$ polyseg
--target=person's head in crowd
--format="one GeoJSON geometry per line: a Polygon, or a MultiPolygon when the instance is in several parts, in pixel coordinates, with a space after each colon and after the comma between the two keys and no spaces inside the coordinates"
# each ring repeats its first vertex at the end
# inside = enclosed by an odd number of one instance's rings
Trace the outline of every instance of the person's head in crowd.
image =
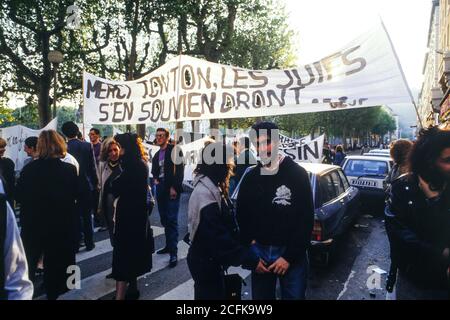
{"type": "Polygon", "coordinates": [[[6,150],[7,143],[5,139],[1,138],[0,139],[0,157],[1,159],[4,155],[6,150]]]}
{"type": "Polygon", "coordinates": [[[120,154],[120,146],[117,141],[113,138],[109,137],[102,142],[100,154],[100,161],[105,162],[116,162],[119,160],[120,154]]]}
{"type": "Polygon", "coordinates": [[[120,145],[120,159],[125,163],[132,163],[139,160],[146,161],[148,160],[146,152],[141,139],[137,134],[131,133],[124,133],[122,134],[118,134],[114,136],[114,140],[120,145]]]}
{"type": "Polygon", "coordinates": [[[100,139],[100,133],[99,129],[95,128],[91,128],[89,132],[89,138],[91,143],[95,145],[101,142],[100,139]]]}
{"type": "Polygon", "coordinates": [[[169,140],[170,132],[165,128],[158,128],[156,131],[155,139],[156,141],[156,145],[161,146],[159,147],[165,148],[169,142],[169,140]]]}
{"type": "Polygon", "coordinates": [[[222,142],[211,142],[209,141],[201,151],[201,158],[194,171],[194,175],[203,175],[207,177],[216,185],[220,187],[224,195],[228,196],[229,184],[230,177],[232,176],[234,167],[234,161],[233,157],[234,151],[232,146],[223,144],[222,142]]]}
{"type": "Polygon", "coordinates": [[[339,152],[343,153],[343,146],[341,145],[337,145],[335,149],[337,154],[337,152],[339,152]]]}
{"type": "Polygon", "coordinates": [[[235,155],[239,155],[240,154],[240,150],[239,141],[233,141],[232,144],[233,150],[234,148],[234,153],[235,155]]]}
{"type": "Polygon", "coordinates": [[[77,125],[72,121],[68,121],[63,124],[61,129],[63,134],[69,139],[72,139],[77,138],[77,137],[79,133],[81,134],[77,125]]]}
{"type": "Polygon", "coordinates": [[[85,141],[85,140],[82,133],[80,132],[82,131],[78,131],[76,138],[81,141],[85,141]]]}
{"type": "Polygon", "coordinates": [[[31,137],[27,137],[24,142],[24,151],[27,155],[28,156],[34,158],[36,157],[36,149],[37,145],[38,137],[34,136],[29,136],[31,137]]]}
{"type": "Polygon", "coordinates": [[[407,163],[408,158],[413,144],[411,141],[404,139],[400,139],[391,143],[390,148],[390,155],[394,162],[395,163],[400,167],[404,167],[407,163]]]}
{"type": "Polygon", "coordinates": [[[428,127],[430,128],[420,130],[419,135],[411,150],[409,158],[409,167],[410,171],[419,176],[428,183],[431,190],[436,191],[442,190],[450,184],[450,131],[440,129],[437,127],[428,127]]]}
{"type": "Polygon", "coordinates": [[[275,158],[277,156],[277,152],[271,152],[277,150],[278,150],[279,138],[279,130],[278,126],[274,123],[269,121],[262,121],[253,125],[251,129],[250,136],[252,138],[252,142],[255,146],[258,154],[263,164],[268,164],[272,162],[275,158]]]}
{"type": "Polygon", "coordinates": [[[63,137],[58,133],[54,130],[45,130],[40,133],[37,144],[37,157],[40,159],[64,158],[66,154],[67,150],[67,146],[65,141],[63,137]]]}

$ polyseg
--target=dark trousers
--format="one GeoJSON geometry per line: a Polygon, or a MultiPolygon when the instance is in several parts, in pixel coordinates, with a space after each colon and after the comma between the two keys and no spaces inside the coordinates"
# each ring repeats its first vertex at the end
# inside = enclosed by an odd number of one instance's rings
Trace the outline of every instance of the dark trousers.
{"type": "MultiPolygon", "coordinates": [[[[291,263],[284,276],[279,276],[273,273],[263,274],[259,274],[253,271],[252,274],[252,296],[254,300],[276,300],[276,288],[277,280],[280,280],[281,296],[281,300],[304,300],[306,291],[307,280],[308,262],[307,253],[302,260],[291,263]]],[[[252,247],[256,254],[270,265],[280,257],[285,252],[285,247],[269,246],[254,244],[252,247]]]]}
{"type": "Polygon", "coordinates": [[[164,187],[164,183],[162,182],[156,186],[156,190],[158,209],[160,215],[161,223],[165,229],[166,246],[168,249],[171,255],[177,255],[178,233],[178,214],[180,202],[180,195],[178,195],[176,199],[170,199],[168,192],[164,187]]]}
{"type": "Polygon", "coordinates": [[[93,237],[93,227],[92,204],[92,196],[87,193],[80,197],[77,203],[77,210],[79,214],[80,220],[80,242],[84,235],[84,239],[86,246],[91,246],[94,244],[93,237]]]}
{"type": "Polygon", "coordinates": [[[73,245],[68,244],[64,244],[57,240],[53,241],[47,240],[47,243],[38,237],[26,235],[22,235],[28,264],[28,271],[30,280],[34,282],[37,264],[42,254],[44,258],[44,274],[43,279],[45,291],[48,299],[51,300],[55,300],[61,294],[69,290],[67,286],[67,278],[70,276],[67,272],[69,266],[76,264],[75,259],[75,251],[73,245]]]}
{"type": "Polygon", "coordinates": [[[187,263],[194,282],[194,300],[221,300],[225,299],[224,273],[221,266],[207,259],[195,255],[189,250],[187,258],[187,263]]]}

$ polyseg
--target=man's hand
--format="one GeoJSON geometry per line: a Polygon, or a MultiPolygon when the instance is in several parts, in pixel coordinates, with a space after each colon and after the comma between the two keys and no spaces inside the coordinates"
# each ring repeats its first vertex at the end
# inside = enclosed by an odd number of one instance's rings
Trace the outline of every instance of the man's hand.
{"type": "Polygon", "coordinates": [[[170,199],[172,200],[177,198],[177,194],[176,190],[172,187],[170,189],[170,199]]]}
{"type": "Polygon", "coordinates": [[[287,271],[290,265],[283,257],[279,257],[274,263],[268,267],[268,271],[269,270],[278,275],[284,275],[287,271]]]}
{"type": "Polygon", "coordinates": [[[441,191],[432,191],[430,188],[429,183],[428,183],[419,176],[419,185],[420,189],[424,192],[425,195],[428,199],[436,197],[440,195],[441,193],[441,191]]]}
{"type": "Polygon", "coordinates": [[[257,266],[255,270],[258,274],[270,273],[270,271],[266,268],[266,264],[264,260],[260,259],[257,266]]]}

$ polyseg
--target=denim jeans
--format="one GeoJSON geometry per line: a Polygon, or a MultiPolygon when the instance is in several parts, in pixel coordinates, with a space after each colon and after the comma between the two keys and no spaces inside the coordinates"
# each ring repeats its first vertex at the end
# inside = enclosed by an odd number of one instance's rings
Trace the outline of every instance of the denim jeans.
{"type": "MultiPolygon", "coordinates": [[[[280,282],[281,294],[281,300],[301,300],[305,299],[306,286],[307,282],[308,260],[306,252],[305,257],[301,261],[297,261],[290,265],[285,275],[279,276],[273,273],[267,274],[259,274],[255,272],[252,272],[252,292],[254,300],[276,300],[276,288],[277,278],[280,282]]],[[[261,245],[262,244],[254,244],[252,248],[258,256],[266,262],[268,267],[280,257],[282,256],[286,249],[285,247],[261,245]]]]}
{"type": "Polygon", "coordinates": [[[160,214],[161,223],[165,230],[166,246],[170,252],[171,256],[177,255],[178,233],[178,214],[180,202],[180,195],[177,195],[177,199],[170,199],[169,195],[167,194],[167,190],[165,190],[163,181],[160,184],[156,185],[156,194],[159,214],[160,214]]]}

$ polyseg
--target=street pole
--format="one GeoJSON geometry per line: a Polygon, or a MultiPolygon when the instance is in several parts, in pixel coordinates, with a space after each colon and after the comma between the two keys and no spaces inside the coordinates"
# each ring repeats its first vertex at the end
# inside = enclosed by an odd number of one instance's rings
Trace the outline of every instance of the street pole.
{"type": "Polygon", "coordinates": [[[57,90],[57,70],[60,63],[62,63],[64,58],[62,53],[60,51],[54,50],[49,52],[47,57],[50,63],[52,63],[53,67],[54,75],[53,73],[54,82],[54,86],[53,107],[53,118],[57,117],[56,116],[56,110],[57,90]]]}
{"type": "Polygon", "coordinates": [[[57,71],[58,65],[57,63],[53,63],[54,75],[54,88],[53,111],[53,118],[57,117],[56,116],[56,110],[57,92],[57,80],[58,82],[57,75],[57,71]]]}

